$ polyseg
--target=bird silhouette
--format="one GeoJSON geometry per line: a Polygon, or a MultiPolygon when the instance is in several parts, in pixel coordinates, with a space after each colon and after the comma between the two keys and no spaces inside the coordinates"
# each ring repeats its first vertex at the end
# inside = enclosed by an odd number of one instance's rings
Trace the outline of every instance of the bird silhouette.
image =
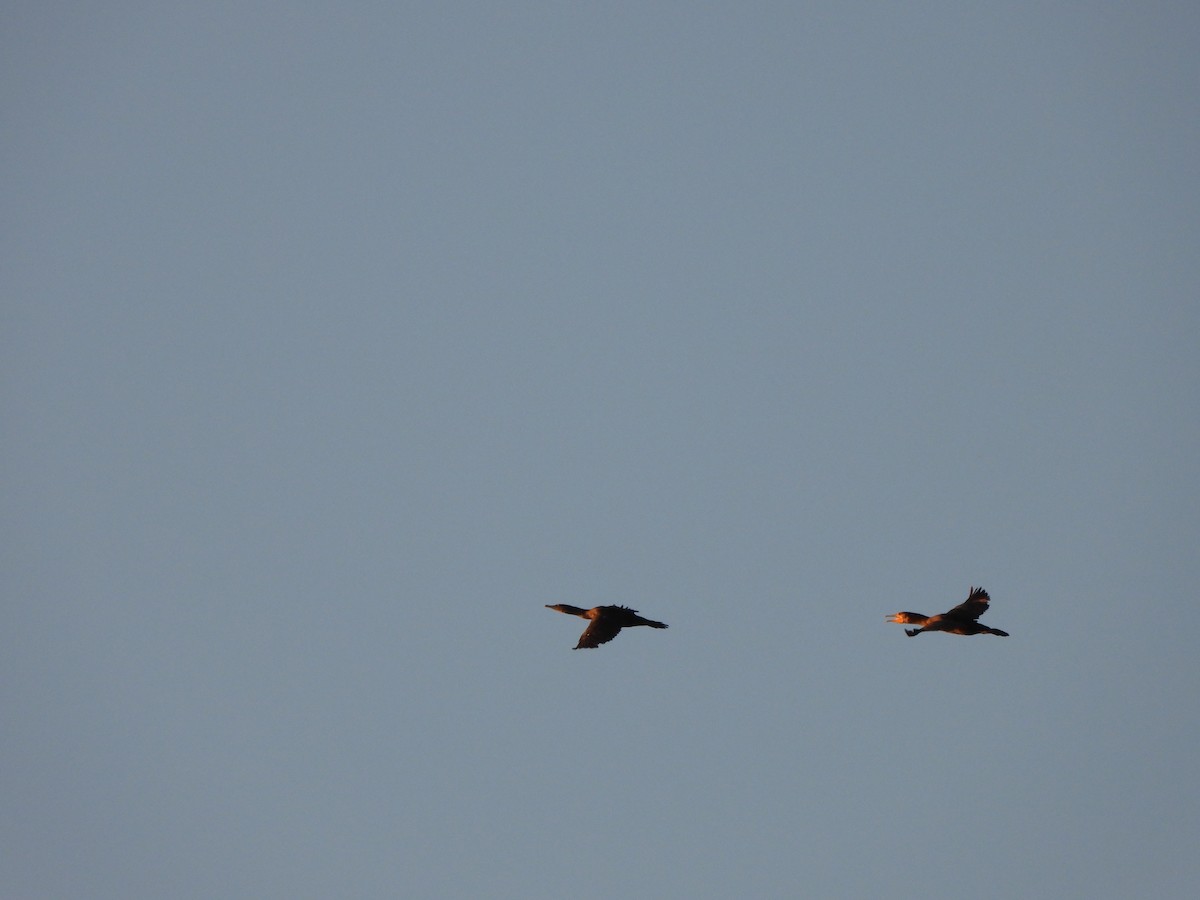
{"type": "Polygon", "coordinates": [[[623,627],[646,626],[659,629],[668,628],[666,624],[641,617],[635,610],[622,606],[609,605],[583,609],[565,604],[547,605],[547,608],[591,620],[574,649],[595,648],[614,639],[623,627]]]}
{"type": "Polygon", "coordinates": [[[913,629],[905,629],[906,634],[911,637],[926,631],[940,631],[962,635],[972,635],[984,633],[1008,637],[1007,632],[980,624],[977,619],[989,609],[990,598],[985,589],[972,587],[968,599],[952,609],[940,615],[928,616],[911,612],[899,612],[887,617],[887,621],[895,623],[914,624],[921,627],[913,629]]]}

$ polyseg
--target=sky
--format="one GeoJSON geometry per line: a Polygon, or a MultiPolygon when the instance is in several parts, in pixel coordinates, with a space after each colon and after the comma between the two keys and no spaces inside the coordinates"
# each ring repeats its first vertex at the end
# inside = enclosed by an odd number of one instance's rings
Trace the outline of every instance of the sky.
{"type": "Polygon", "coordinates": [[[0,638],[0,895],[15,898],[623,897],[1169,898],[1190,896],[1200,878],[1200,626],[1192,608],[1200,523],[1200,153],[1200,11],[1191,3],[338,3],[118,3],[10,3],[3,15],[0,61],[0,359],[3,627],[0,638]],[[888,613],[945,611],[981,584],[993,597],[984,621],[1012,636],[905,635],[888,613]],[[629,630],[598,650],[572,650],[584,623],[544,607],[626,604],[671,627],[629,630]]]}

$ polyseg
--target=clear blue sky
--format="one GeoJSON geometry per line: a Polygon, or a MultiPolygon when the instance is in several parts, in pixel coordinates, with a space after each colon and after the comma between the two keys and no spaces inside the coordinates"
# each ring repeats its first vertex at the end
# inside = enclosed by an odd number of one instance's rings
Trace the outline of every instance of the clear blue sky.
{"type": "Polygon", "coordinates": [[[394,3],[8,4],[0,57],[3,201],[0,277],[4,439],[0,894],[14,898],[1065,898],[1187,897],[1200,880],[1200,619],[1194,611],[1200,529],[1200,13],[1194,3],[394,3]],[[944,611],[982,583],[994,598],[986,620],[1012,637],[905,636],[887,613],[944,611]],[[598,651],[572,651],[583,624],[543,605],[630,604],[671,629],[630,631],[598,651]]]}

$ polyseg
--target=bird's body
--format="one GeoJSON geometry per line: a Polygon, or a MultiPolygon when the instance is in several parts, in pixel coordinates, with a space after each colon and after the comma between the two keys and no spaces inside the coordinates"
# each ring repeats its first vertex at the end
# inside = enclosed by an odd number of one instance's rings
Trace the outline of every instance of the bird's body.
{"type": "Polygon", "coordinates": [[[972,587],[967,600],[945,613],[933,616],[928,616],[911,612],[899,612],[888,617],[889,622],[919,625],[914,629],[905,629],[907,636],[913,636],[926,631],[941,631],[954,634],[971,635],[984,633],[1000,636],[1009,636],[1007,632],[980,624],[977,620],[989,608],[990,598],[985,589],[972,587]]]}
{"type": "Polygon", "coordinates": [[[564,613],[578,616],[591,621],[581,636],[578,643],[574,649],[594,648],[615,638],[622,628],[638,626],[645,626],[661,629],[668,628],[666,624],[646,619],[638,615],[637,611],[623,606],[598,606],[587,610],[565,604],[545,605],[551,609],[564,613]]]}

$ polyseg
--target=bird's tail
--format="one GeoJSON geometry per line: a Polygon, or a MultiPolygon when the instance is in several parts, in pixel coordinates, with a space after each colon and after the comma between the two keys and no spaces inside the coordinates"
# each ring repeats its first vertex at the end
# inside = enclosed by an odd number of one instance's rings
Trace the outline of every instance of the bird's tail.
{"type": "Polygon", "coordinates": [[[650,627],[658,629],[662,629],[669,628],[667,624],[660,622],[646,619],[639,616],[639,620],[636,624],[650,627]]]}
{"type": "Polygon", "coordinates": [[[1006,637],[1010,634],[1006,632],[999,629],[992,628],[988,628],[986,632],[998,636],[1002,636],[1006,637]]]}

